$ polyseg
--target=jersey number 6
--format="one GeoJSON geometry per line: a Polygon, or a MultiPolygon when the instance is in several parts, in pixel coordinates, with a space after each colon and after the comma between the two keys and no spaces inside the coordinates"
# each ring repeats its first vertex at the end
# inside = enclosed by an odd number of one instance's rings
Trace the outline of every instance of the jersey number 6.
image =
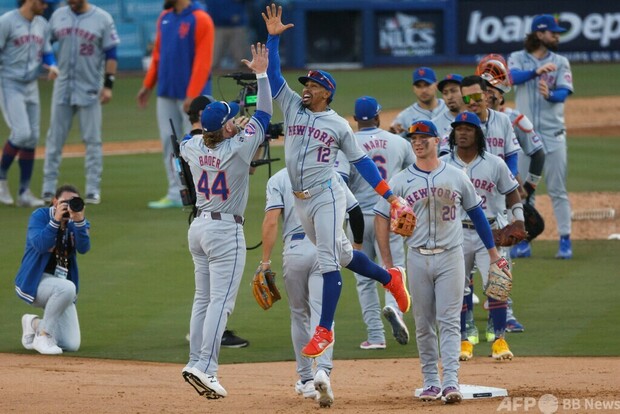
{"type": "Polygon", "coordinates": [[[225,172],[219,171],[216,176],[211,187],[209,187],[209,181],[207,172],[204,170],[198,182],[197,187],[198,192],[204,194],[205,198],[209,200],[211,194],[215,195],[219,195],[223,201],[227,200],[229,193],[229,189],[227,188],[226,177],[225,172]]]}

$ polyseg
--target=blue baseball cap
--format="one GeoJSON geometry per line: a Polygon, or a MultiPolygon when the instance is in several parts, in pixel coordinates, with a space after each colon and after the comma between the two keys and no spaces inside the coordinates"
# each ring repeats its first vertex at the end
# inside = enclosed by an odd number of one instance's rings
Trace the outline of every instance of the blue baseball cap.
{"type": "Polygon", "coordinates": [[[459,113],[451,124],[452,128],[454,128],[460,124],[466,123],[478,128],[481,128],[481,122],[479,118],[475,113],[466,111],[465,112],[459,113]]]}
{"type": "Polygon", "coordinates": [[[367,120],[374,119],[380,112],[382,108],[375,98],[368,96],[364,96],[357,99],[355,103],[355,116],[357,120],[367,120]]]}
{"type": "Polygon", "coordinates": [[[236,102],[231,102],[217,101],[219,102],[214,102],[206,106],[203,111],[201,117],[201,124],[205,132],[211,132],[216,131],[222,128],[228,120],[232,119],[239,111],[239,106],[236,102]]]}
{"type": "Polygon", "coordinates": [[[442,91],[444,86],[448,83],[452,82],[453,83],[460,85],[462,81],[463,78],[464,77],[458,74],[447,74],[445,78],[438,83],[438,87],[439,91],[442,91]]]}
{"type": "Polygon", "coordinates": [[[541,31],[545,31],[547,30],[556,33],[562,33],[568,30],[559,26],[557,20],[554,16],[548,14],[544,14],[535,16],[531,24],[531,32],[541,31]]]}
{"type": "Polygon", "coordinates": [[[437,82],[436,74],[435,74],[434,70],[428,67],[420,67],[413,71],[413,84],[419,81],[424,81],[430,84],[437,82]]]}
{"type": "Polygon", "coordinates": [[[322,70],[310,70],[307,75],[298,78],[299,82],[304,86],[308,80],[313,81],[319,84],[332,93],[330,96],[329,101],[333,100],[336,90],[336,83],[334,79],[330,73],[322,70]]]}
{"type": "Polygon", "coordinates": [[[412,123],[408,130],[406,136],[410,137],[414,135],[427,135],[433,137],[439,137],[439,134],[434,123],[428,120],[417,120],[412,123]]]}

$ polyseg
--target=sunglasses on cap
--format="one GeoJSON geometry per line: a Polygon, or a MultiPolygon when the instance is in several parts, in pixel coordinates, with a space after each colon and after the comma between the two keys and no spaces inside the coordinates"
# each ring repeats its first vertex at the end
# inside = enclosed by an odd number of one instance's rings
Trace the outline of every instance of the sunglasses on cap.
{"type": "Polygon", "coordinates": [[[411,134],[419,133],[430,134],[434,134],[434,132],[431,127],[423,123],[413,123],[409,128],[408,133],[411,134]]]}
{"type": "Polygon", "coordinates": [[[472,93],[474,94],[466,95],[462,96],[463,102],[466,104],[471,104],[469,103],[473,100],[475,102],[481,102],[483,99],[483,93],[472,93]]]}
{"type": "Polygon", "coordinates": [[[331,81],[326,77],[318,71],[314,70],[312,70],[308,72],[307,77],[319,80],[324,82],[328,84],[333,91],[335,89],[335,87],[331,81]]]}

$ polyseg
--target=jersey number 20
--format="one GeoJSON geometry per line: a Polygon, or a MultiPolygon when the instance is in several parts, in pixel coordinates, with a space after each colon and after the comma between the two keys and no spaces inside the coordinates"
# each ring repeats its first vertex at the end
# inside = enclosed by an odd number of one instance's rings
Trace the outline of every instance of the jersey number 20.
{"type": "Polygon", "coordinates": [[[226,177],[225,172],[219,171],[216,176],[211,187],[209,187],[209,181],[207,172],[203,171],[201,176],[198,182],[197,190],[203,194],[208,201],[211,195],[219,195],[223,201],[227,200],[229,193],[229,189],[227,188],[226,177]]]}

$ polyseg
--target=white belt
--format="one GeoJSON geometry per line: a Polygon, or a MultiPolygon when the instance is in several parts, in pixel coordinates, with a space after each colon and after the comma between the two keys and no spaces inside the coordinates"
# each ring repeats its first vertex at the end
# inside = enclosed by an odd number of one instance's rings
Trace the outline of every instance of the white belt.
{"type": "Polygon", "coordinates": [[[447,250],[443,248],[428,249],[422,248],[414,248],[412,249],[417,250],[420,254],[425,255],[434,255],[442,253],[447,250]]]}
{"type": "Polygon", "coordinates": [[[315,187],[306,190],[300,191],[293,191],[294,196],[300,199],[308,199],[318,194],[324,190],[331,187],[332,180],[331,179],[315,187]]]}

